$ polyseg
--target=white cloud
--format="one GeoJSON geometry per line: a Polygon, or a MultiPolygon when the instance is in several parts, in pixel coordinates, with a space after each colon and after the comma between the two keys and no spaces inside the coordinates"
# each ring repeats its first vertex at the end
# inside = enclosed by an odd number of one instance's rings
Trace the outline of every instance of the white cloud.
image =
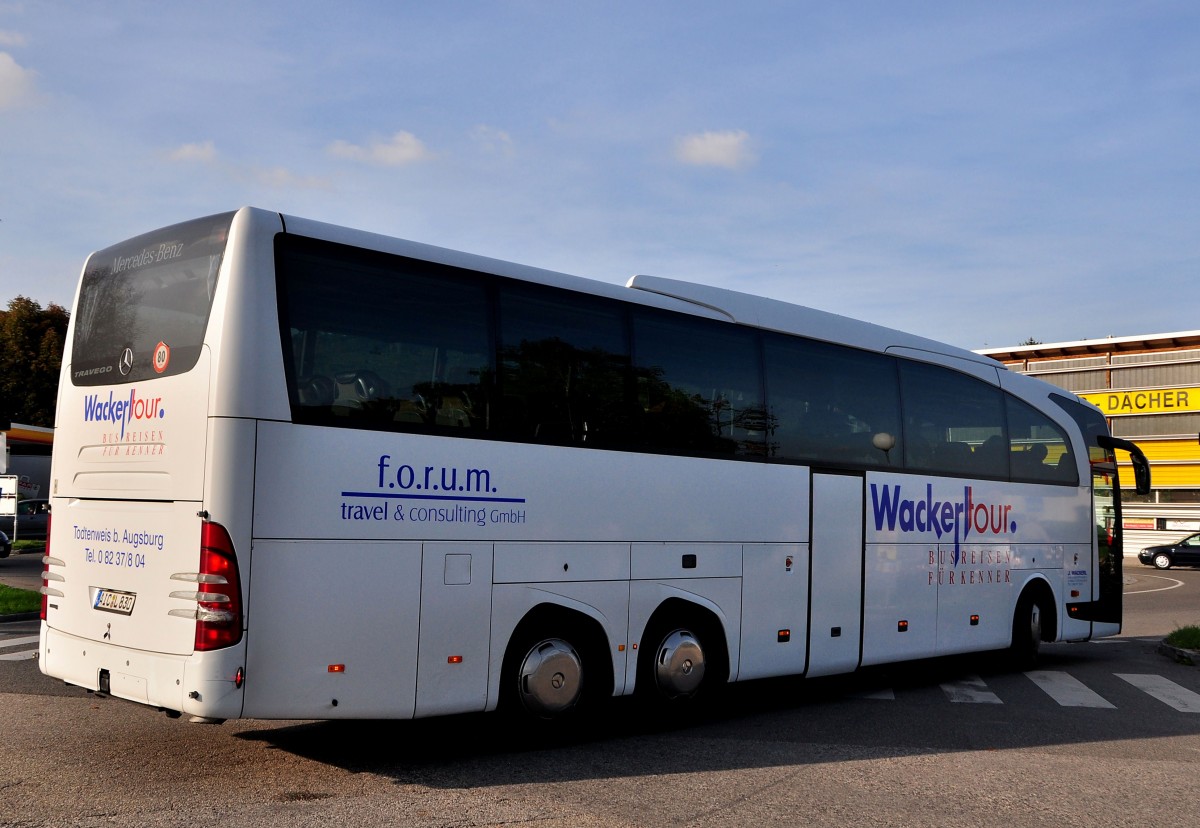
{"type": "Polygon", "coordinates": [[[217,153],[213,141],[209,140],[202,143],[185,144],[169,153],[168,158],[174,161],[197,162],[210,163],[216,159],[217,153]]]}
{"type": "Polygon", "coordinates": [[[472,137],[478,147],[484,152],[495,155],[499,155],[505,158],[511,158],[515,153],[513,142],[511,137],[507,132],[491,126],[481,124],[476,126],[472,132],[472,137]]]}
{"type": "Polygon", "coordinates": [[[290,189],[313,190],[323,190],[330,189],[331,185],[327,179],[314,176],[300,176],[283,167],[263,168],[247,167],[241,175],[249,179],[260,186],[275,190],[290,189]]]}
{"type": "Polygon", "coordinates": [[[398,167],[420,162],[432,158],[432,154],[418,138],[408,131],[399,131],[387,140],[375,139],[367,146],[359,146],[343,140],[339,140],[330,145],[328,150],[332,156],[380,166],[398,167]]]}
{"type": "Polygon", "coordinates": [[[19,105],[32,94],[36,73],[19,65],[8,52],[0,52],[0,110],[13,108],[19,105]]]}
{"type": "Polygon", "coordinates": [[[251,165],[239,165],[230,163],[221,158],[212,139],[199,143],[192,143],[183,145],[168,153],[167,158],[172,161],[209,165],[232,180],[275,190],[287,189],[318,190],[331,188],[328,179],[312,176],[300,176],[284,167],[258,167],[251,165]]]}
{"type": "Polygon", "coordinates": [[[0,30],[0,46],[10,47],[21,46],[25,45],[26,41],[24,36],[15,32],[4,30],[0,30]]]}
{"type": "Polygon", "coordinates": [[[748,146],[749,136],[746,131],[709,131],[687,135],[676,141],[675,158],[686,165],[721,167],[728,169],[741,169],[754,163],[756,158],[748,146]]]}

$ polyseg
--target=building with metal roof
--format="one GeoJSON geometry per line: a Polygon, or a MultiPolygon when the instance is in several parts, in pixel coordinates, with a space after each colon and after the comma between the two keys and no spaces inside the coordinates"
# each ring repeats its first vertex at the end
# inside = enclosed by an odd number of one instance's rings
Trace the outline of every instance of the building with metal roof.
{"type": "Polygon", "coordinates": [[[1098,406],[1108,419],[1113,435],[1135,441],[1147,455],[1152,467],[1152,492],[1140,498],[1132,492],[1132,473],[1128,466],[1122,466],[1121,478],[1125,504],[1124,517],[1127,555],[1144,546],[1172,541],[1190,532],[1200,531],[1200,331],[1179,332],[995,348],[977,351],[1003,363],[1011,370],[1032,375],[1081,396],[1098,406]]]}

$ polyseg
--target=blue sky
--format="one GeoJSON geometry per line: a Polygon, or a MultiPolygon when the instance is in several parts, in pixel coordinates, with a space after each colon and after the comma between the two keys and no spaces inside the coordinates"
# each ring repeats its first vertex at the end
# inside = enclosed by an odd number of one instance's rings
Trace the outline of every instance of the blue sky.
{"type": "Polygon", "coordinates": [[[618,283],[635,273],[669,276],[765,295],[908,330],[970,348],[1200,329],[1200,4],[1189,2],[512,2],[73,2],[0,0],[0,303],[20,294],[69,306],[81,264],[90,251],[158,226],[247,204],[618,283]]]}

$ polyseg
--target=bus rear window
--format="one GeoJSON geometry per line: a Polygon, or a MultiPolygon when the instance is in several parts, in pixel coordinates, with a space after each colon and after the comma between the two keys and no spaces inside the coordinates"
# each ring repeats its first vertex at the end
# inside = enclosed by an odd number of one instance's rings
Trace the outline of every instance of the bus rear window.
{"type": "Polygon", "coordinates": [[[90,257],[84,273],[76,309],[70,371],[73,385],[81,386],[127,383],[190,371],[198,359],[210,313],[217,275],[234,213],[225,213],[164,228],[97,252],[90,257]]]}

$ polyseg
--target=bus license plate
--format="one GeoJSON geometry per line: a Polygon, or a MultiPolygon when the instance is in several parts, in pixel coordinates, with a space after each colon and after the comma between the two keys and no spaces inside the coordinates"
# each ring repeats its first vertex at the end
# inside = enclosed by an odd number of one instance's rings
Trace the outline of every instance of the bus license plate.
{"type": "Polygon", "coordinates": [[[94,606],[94,609],[126,615],[131,615],[136,597],[135,593],[106,589],[99,589],[94,606]]]}

